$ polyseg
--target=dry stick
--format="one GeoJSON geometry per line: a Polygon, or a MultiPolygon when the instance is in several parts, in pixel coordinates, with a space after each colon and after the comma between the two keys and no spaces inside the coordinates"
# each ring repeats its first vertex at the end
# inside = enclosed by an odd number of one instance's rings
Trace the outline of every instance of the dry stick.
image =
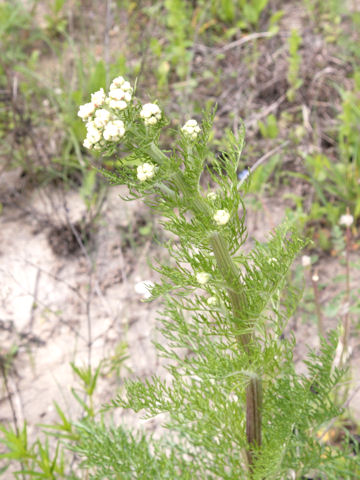
{"type": "MultiPolygon", "coordinates": [[[[253,173],[258,167],[276,153],[281,150],[290,143],[287,139],[285,142],[271,150],[258,159],[255,163],[249,170],[249,174],[253,173]]],[[[247,179],[248,175],[242,179],[238,184],[238,190],[245,181],[247,179]]]]}
{"type": "Polygon", "coordinates": [[[272,37],[276,35],[274,32],[259,32],[257,33],[253,33],[232,42],[217,50],[216,53],[220,53],[240,46],[251,41],[261,38],[265,38],[272,37]]]}

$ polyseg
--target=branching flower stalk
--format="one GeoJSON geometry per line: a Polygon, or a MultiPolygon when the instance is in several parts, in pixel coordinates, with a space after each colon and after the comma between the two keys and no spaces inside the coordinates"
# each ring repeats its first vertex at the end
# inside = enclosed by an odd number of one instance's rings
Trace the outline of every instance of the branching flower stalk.
{"type": "Polygon", "coordinates": [[[214,114],[206,111],[201,126],[192,118],[177,132],[178,148],[165,152],[158,144],[161,132],[168,122],[157,103],[140,104],[129,83],[119,76],[111,82],[109,95],[102,90],[93,94],[91,102],[81,107],[79,113],[88,126],[84,146],[116,159],[113,170],[100,169],[112,184],[122,184],[128,187],[127,200],[141,198],[162,220],[163,227],[173,235],[165,245],[169,252],[169,261],[162,263],[152,262],[161,279],[150,289],[147,302],[162,296],[164,307],[159,327],[165,342],[155,344],[161,355],[167,359],[171,383],[155,376],[149,381],[129,380],[125,392],[113,401],[114,406],[146,412],[148,416],[167,414],[166,426],[173,436],[169,442],[151,443],[127,434],[121,429],[104,430],[104,425],[78,424],[80,444],[76,449],[99,474],[95,478],[168,478],[220,480],[250,480],[290,478],[296,472],[298,478],[315,470],[321,475],[331,454],[320,445],[316,432],[324,422],[340,413],[332,402],[330,393],[341,378],[342,372],[333,366],[333,357],[338,343],[336,333],[329,334],[328,344],[323,340],[320,355],[310,354],[308,377],[296,374],[292,358],[293,339],[281,339],[287,321],[298,304],[299,294],[288,282],[288,270],[305,243],[286,224],[273,231],[267,243],[256,243],[250,253],[245,254],[242,247],[246,240],[245,211],[242,199],[248,183],[238,185],[237,170],[244,139],[243,131],[237,136],[229,132],[225,134],[226,152],[220,157],[215,155],[209,141],[214,114]],[[315,395],[311,389],[315,379],[319,385],[315,395]]]}

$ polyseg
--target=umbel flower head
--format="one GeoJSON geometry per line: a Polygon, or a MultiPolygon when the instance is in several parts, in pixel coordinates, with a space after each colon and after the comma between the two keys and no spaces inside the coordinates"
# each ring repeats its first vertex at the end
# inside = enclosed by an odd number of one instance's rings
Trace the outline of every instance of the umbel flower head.
{"type": "Polygon", "coordinates": [[[107,97],[103,88],[91,94],[91,102],[81,105],[78,112],[78,116],[86,123],[87,134],[83,144],[86,148],[90,149],[99,150],[105,146],[107,142],[115,142],[120,140],[125,134],[126,129],[123,120],[119,118],[119,112],[127,108],[132,97],[133,90],[129,82],[125,81],[123,77],[116,77],[113,81],[110,86],[109,96],[107,97]]]}
{"type": "Polygon", "coordinates": [[[214,215],[213,218],[216,224],[220,226],[227,224],[230,218],[230,215],[228,211],[224,209],[225,210],[217,210],[214,215]]]}
{"type": "Polygon", "coordinates": [[[125,129],[124,124],[122,120],[115,120],[109,122],[104,129],[103,136],[105,140],[110,141],[117,141],[121,139],[124,135],[125,133],[125,129]]]}
{"type": "Polygon", "coordinates": [[[141,181],[139,182],[143,182],[153,177],[155,173],[155,166],[149,163],[142,163],[144,164],[138,166],[137,169],[137,178],[141,181]]]}
{"type": "Polygon", "coordinates": [[[181,130],[185,136],[193,140],[196,139],[201,130],[196,120],[192,119],[189,119],[185,124],[181,129],[181,130]]]}
{"type": "Polygon", "coordinates": [[[160,108],[155,104],[148,103],[148,104],[143,105],[143,106],[140,112],[140,116],[143,120],[146,126],[147,125],[155,125],[161,118],[162,114],[160,108]]]}

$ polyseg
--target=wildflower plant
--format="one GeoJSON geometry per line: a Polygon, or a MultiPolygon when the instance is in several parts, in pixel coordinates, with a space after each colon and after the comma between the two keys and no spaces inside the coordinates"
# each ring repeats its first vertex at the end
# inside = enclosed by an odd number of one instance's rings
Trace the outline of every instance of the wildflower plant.
{"type": "Polygon", "coordinates": [[[293,261],[304,246],[303,240],[286,224],[271,233],[267,242],[257,243],[247,254],[243,248],[247,238],[243,198],[247,183],[238,184],[237,171],[243,143],[243,131],[237,136],[228,132],[226,136],[228,151],[220,157],[214,156],[209,141],[214,114],[206,111],[201,126],[194,120],[187,121],[178,133],[178,146],[170,151],[162,150],[159,135],[168,122],[157,103],[142,105],[127,82],[120,77],[114,80],[108,95],[98,92],[92,97],[91,106],[81,106],[79,114],[87,123],[89,132],[83,145],[99,150],[104,155],[116,155],[119,159],[115,171],[101,171],[114,184],[125,184],[128,188],[127,200],[141,198],[162,220],[163,227],[173,235],[165,245],[169,253],[168,262],[154,262],[153,266],[162,280],[148,288],[147,302],[161,296],[163,304],[159,327],[164,341],[155,345],[165,360],[172,381],[156,376],[144,382],[131,380],[126,383],[124,392],[113,401],[111,405],[143,412],[146,418],[166,413],[165,427],[170,431],[159,440],[129,432],[124,428],[86,421],[78,423],[79,440],[75,448],[83,459],[83,466],[90,469],[93,478],[270,479],[297,478],[314,473],[322,478],[350,478],[358,467],[351,457],[323,443],[316,433],[342,410],[333,403],[331,394],[345,372],[332,365],[339,337],[335,331],[323,340],[319,354],[309,353],[307,374],[296,374],[292,354],[294,339],[291,335],[284,338],[284,329],[298,302],[299,292],[288,283],[288,272],[293,261]],[[109,124],[117,126],[117,133],[108,136],[109,124]],[[124,93],[111,97],[114,85],[124,93]],[[127,103],[125,108],[114,105],[111,100],[127,103]]]}

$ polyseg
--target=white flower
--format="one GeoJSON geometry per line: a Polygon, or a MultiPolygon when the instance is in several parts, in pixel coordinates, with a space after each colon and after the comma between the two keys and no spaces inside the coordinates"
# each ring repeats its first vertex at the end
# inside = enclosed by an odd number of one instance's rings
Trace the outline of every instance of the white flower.
{"type": "Polygon", "coordinates": [[[129,82],[127,81],[125,81],[121,88],[122,88],[123,91],[126,92],[132,93],[133,90],[129,82]]]}
{"type": "Polygon", "coordinates": [[[319,277],[317,273],[315,273],[312,277],[312,281],[315,283],[317,283],[319,281],[319,277]]]}
{"type": "Polygon", "coordinates": [[[192,119],[189,119],[181,129],[184,135],[194,140],[197,137],[201,130],[196,120],[192,119]]]}
{"type": "Polygon", "coordinates": [[[155,125],[161,118],[162,113],[161,112],[160,108],[155,104],[148,103],[143,106],[140,112],[140,116],[143,120],[146,126],[147,125],[155,125]]]}
{"type": "Polygon", "coordinates": [[[311,265],[311,258],[309,256],[305,255],[303,255],[301,259],[302,266],[305,268],[311,265]]]}
{"type": "Polygon", "coordinates": [[[83,121],[87,120],[91,117],[94,112],[96,108],[94,104],[92,103],[88,103],[81,105],[79,108],[78,115],[83,121]]]}
{"type": "Polygon", "coordinates": [[[106,96],[104,91],[102,87],[101,89],[91,94],[91,103],[97,108],[103,105],[105,101],[106,96]]]}
{"type": "Polygon", "coordinates": [[[214,221],[220,226],[224,225],[229,222],[230,216],[230,215],[228,211],[226,210],[217,210],[213,217],[214,221]]]}
{"type": "Polygon", "coordinates": [[[113,89],[121,88],[125,82],[125,79],[121,76],[117,76],[119,77],[114,78],[110,86],[110,90],[115,90],[113,89]]]}
{"type": "Polygon", "coordinates": [[[145,299],[147,299],[151,297],[152,296],[151,292],[152,288],[156,285],[150,280],[144,280],[146,281],[141,281],[135,284],[134,287],[136,293],[140,295],[145,299]]]}
{"type": "Polygon", "coordinates": [[[275,265],[277,263],[277,259],[273,257],[272,257],[268,259],[268,263],[272,265],[275,265]]]}
{"type": "Polygon", "coordinates": [[[339,224],[346,227],[350,227],[353,223],[354,219],[352,215],[350,214],[345,214],[340,217],[339,224]]]}
{"type": "Polygon", "coordinates": [[[125,92],[130,92],[130,94],[133,90],[130,83],[127,81],[121,76],[114,78],[110,86],[110,91],[117,89],[121,89],[125,92]]]}
{"type": "Polygon", "coordinates": [[[216,200],[217,196],[217,193],[215,192],[210,192],[207,194],[207,198],[209,201],[213,201],[212,202],[216,200]]]}
{"type": "Polygon", "coordinates": [[[205,272],[200,272],[196,274],[196,279],[198,283],[202,284],[202,285],[207,283],[211,277],[211,275],[205,272]]]}
{"type": "Polygon", "coordinates": [[[92,146],[101,140],[101,133],[98,128],[97,129],[93,122],[88,122],[87,125],[87,133],[86,140],[85,138],[87,144],[91,144],[92,146]]]}
{"type": "Polygon", "coordinates": [[[218,304],[218,299],[214,296],[212,296],[207,299],[207,304],[210,306],[214,306],[218,304]]]}
{"type": "Polygon", "coordinates": [[[124,136],[125,132],[124,124],[122,120],[113,120],[115,121],[110,121],[106,126],[104,130],[103,135],[104,139],[108,141],[115,141],[119,140],[124,136]]]}
{"type": "Polygon", "coordinates": [[[153,177],[155,173],[155,166],[149,163],[145,163],[143,164],[138,166],[137,169],[137,178],[142,182],[143,182],[153,177]]]}
{"type": "Polygon", "coordinates": [[[90,149],[94,146],[93,145],[89,140],[88,138],[85,138],[83,144],[84,147],[88,149],[90,149]]]}
{"type": "Polygon", "coordinates": [[[95,127],[99,129],[103,128],[107,125],[111,118],[111,114],[108,110],[104,109],[98,109],[95,114],[95,118],[93,122],[95,127]]]}
{"type": "Polygon", "coordinates": [[[124,99],[125,93],[122,89],[118,88],[116,89],[114,89],[109,92],[109,98],[115,100],[119,101],[124,99]]]}
{"type": "Polygon", "coordinates": [[[125,100],[120,100],[108,99],[107,104],[108,102],[109,107],[115,110],[121,110],[119,111],[126,109],[128,105],[125,100]]]}

